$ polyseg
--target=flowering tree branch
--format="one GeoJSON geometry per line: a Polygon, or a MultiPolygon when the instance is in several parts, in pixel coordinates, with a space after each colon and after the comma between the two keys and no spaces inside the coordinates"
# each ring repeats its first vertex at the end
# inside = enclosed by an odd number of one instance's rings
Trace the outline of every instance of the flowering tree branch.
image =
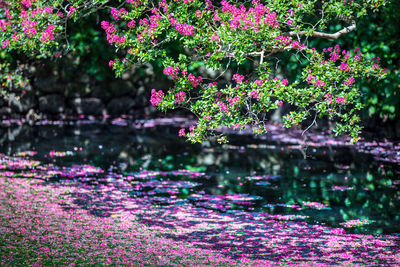
{"type": "Polygon", "coordinates": [[[331,34],[322,32],[315,31],[310,34],[309,32],[303,31],[298,32],[292,31],[284,35],[291,36],[299,36],[297,37],[306,36],[310,36],[319,38],[330,39],[335,40],[355,30],[356,28],[356,22],[357,21],[353,20],[350,25],[336,32],[331,34]]]}
{"type": "MultiPolygon", "coordinates": [[[[0,45],[6,53],[24,53],[33,57],[57,57],[56,50],[63,46],[60,41],[63,33],[67,37],[67,21],[76,21],[102,8],[110,8],[110,17],[100,23],[108,43],[118,51],[114,59],[110,60],[109,65],[118,77],[137,63],[161,62],[164,68],[163,72],[174,83],[173,87],[163,90],[151,90],[151,104],[163,111],[178,108],[189,109],[199,118],[197,124],[188,129],[183,129],[178,133],[195,143],[215,134],[215,130],[222,126],[240,130],[252,124],[255,133],[266,133],[264,123],[268,113],[286,104],[293,109],[283,117],[284,126],[288,127],[300,124],[314,114],[336,120],[336,134],[348,133],[356,139],[361,129],[357,112],[363,105],[357,101],[361,95],[356,81],[365,78],[383,79],[387,71],[379,66],[379,58],[371,61],[358,50],[345,50],[336,45],[319,50],[308,43],[308,37],[314,37],[335,40],[356,29],[355,21],[366,14],[369,9],[375,10],[386,4],[386,0],[350,1],[324,0],[272,1],[253,0],[249,1],[173,0],[117,0],[112,2],[108,0],[72,0],[68,1],[54,0],[18,0],[14,1],[0,0],[0,45]],[[277,76],[277,64],[270,56],[276,53],[276,59],[281,56],[280,52],[302,59],[304,64],[298,70],[300,79],[291,81],[281,75],[277,76]],[[223,67],[236,66],[228,80],[221,80],[221,74],[216,78],[200,76],[198,65],[217,71],[223,71],[223,67]],[[350,25],[332,34],[323,32],[329,23],[337,23],[338,19],[350,25]],[[253,64],[255,57],[261,57],[253,66],[254,73],[241,73],[241,66],[253,64]]],[[[18,83],[18,79],[5,70],[11,65],[0,63],[0,81],[3,88],[18,83]]],[[[226,141],[221,137],[219,141],[226,141]]]]}

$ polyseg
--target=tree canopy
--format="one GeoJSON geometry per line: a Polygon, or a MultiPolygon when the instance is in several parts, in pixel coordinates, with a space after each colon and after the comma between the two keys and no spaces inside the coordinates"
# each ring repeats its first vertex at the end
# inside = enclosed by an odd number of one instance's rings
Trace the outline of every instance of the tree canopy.
{"type": "Polygon", "coordinates": [[[188,109],[198,117],[197,125],[179,131],[179,136],[184,136],[194,142],[199,142],[215,134],[221,143],[227,139],[214,131],[223,125],[237,130],[253,124],[255,133],[265,133],[265,122],[272,111],[284,105],[291,109],[282,119],[286,128],[310,120],[312,126],[318,117],[326,117],[336,121],[335,134],[349,133],[356,141],[361,131],[359,110],[363,109],[361,82],[367,80],[380,80],[386,77],[388,71],[380,66],[380,57],[369,58],[365,53],[364,43],[342,46],[336,43],[357,29],[359,21],[372,12],[377,11],[387,4],[385,0],[367,0],[257,1],[163,0],[159,1],[143,0],[110,1],[106,0],[93,1],[77,0],[70,1],[22,0],[6,1],[0,0],[0,44],[2,48],[0,67],[1,87],[4,95],[27,83],[20,64],[42,58],[59,58],[68,53],[70,46],[70,26],[96,14],[100,18],[98,30],[102,29],[109,44],[114,50],[115,57],[108,64],[118,77],[134,65],[157,62],[162,65],[163,73],[175,84],[170,88],[151,91],[150,103],[163,111],[179,108],[188,109]],[[287,58],[295,59],[297,76],[286,77],[282,70],[288,62],[287,58]],[[210,70],[207,76],[199,76],[199,67],[210,70]],[[316,41],[321,39],[334,41],[329,44],[316,41]],[[99,16],[102,11],[108,14],[99,16]]]}

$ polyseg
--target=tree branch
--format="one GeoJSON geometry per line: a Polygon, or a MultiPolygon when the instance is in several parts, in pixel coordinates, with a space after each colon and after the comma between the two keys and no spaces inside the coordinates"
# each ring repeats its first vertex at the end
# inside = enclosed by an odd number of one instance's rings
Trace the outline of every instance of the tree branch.
{"type": "MultiPolygon", "coordinates": [[[[262,51],[256,52],[243,53],[242,56],[246,57],[255,56],[260,56],[260,64],[262,64],[264,59],[264,58],[276,53],[285,51],[293,48],[294,47],[288,46],[284,47],[273,47],[269,50],[265,50],[263,49],[262,51]],[[265,52],[270,52],[266,55],[265,56],[265,52]]],[[[225,55],[225,57],[230,57],[235,58],[235,54],[231,52],[227,52],[225,55]]]]}
{"type": "MultiPolygon", "coordinates": [[[[332,34],[320,32],[313,32],[311,36],[314,37],[328,39],[336,40],[337,39],[344,35],[349,33],[355,30],[356,28],[356,22],[353,20],[350,25],[332,34]]],[[[291,31],[293,32],[289,32],[285,35],[292,36],[303,36],[307,34],[307,32],[305,31],[295,32],[291,31]]]]}

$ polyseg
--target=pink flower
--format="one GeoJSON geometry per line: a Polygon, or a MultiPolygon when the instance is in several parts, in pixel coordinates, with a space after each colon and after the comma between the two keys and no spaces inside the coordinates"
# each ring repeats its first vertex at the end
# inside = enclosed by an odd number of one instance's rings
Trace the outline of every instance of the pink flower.
{"type": "MultiPolygon", "coordinates": [[[[185,23],[177,23],[175,26],[176,30],[180,33],[186,36],[193,36],[194,32],[194,27],[185,23]]],[[[172,23],[171,24],[172,26],[172,23]]]]}
{"type": "Polygon", "coordinates": [[[231,106],[232,106],[239,103],[239,97],[237,96],[233,96],[235,97],[229,97],[228,101],[231,106]]]}
{"type": "Polygon", "coordinates": [[[329,93],[325,95],[325,99],[327,100],[330,105],[332,102],[331,93],[330,95],[329,93]]]}
{"type": "Polygon", "coordinates": [[[228,113],[229,111],[229,110],[226,105],[222,102],[218,102],[217,106],[219,107],[219,111],[222,113],[228,113]]]}
{"type": "Polygon", "coordinates": [[[251,91],[249,95],[253,98],[257,100],[261,99],[260,98],[260,96],[257,91],[253,90],[254,91],[251,91]]]}
{"type": "Polygon", "coordinates": [[[160,89],[158,92],[154,89],[152,89],[151,94],[151,96],[150,101],[153,106],[158,106],[162,102],[164,95],[164,94],[160,89]]]}
{"type": "Polygon", "coordinates": [[[185,92],[181,91],[177,93],[176,96],[175,103],[180,104],[184,102],[185,100],[186,95],[185,92]]]}
{"type": "Polygon", "coordinates": [[[342,104],[343,105],[347,103],[346,98],[340,97],[339,96],[336,98],[336,102],[339,104],[342,104]]]}
{"type": "Polygon", "coordinates": [[[42,35],[40,39],[43,43],[53,40],[55,40],[54,36],[53,33],[54,35],[54,30],[55,26],[53,25],[49,25],[45,31],[45,32],[42,33],[42,35]]]}
{"type": "Polygon", "coordinates": [[[317,80],[317,83],[316,81],[315,85],[317,88],[322,87],[326,86],[325,85],[325,83],[321,80],[317,80]]]}
{"type": "Polygon", "coordinates": [[[116,21],[120,20],[120,17],[128,13],[127,12],[124,8],[119,9],[121,10],[114,9],[116,8],[111,8],[111,14],[116,21]]]}
{"type": "Polygon", "coordinates": [[[217,41],[218,43],[219,39],[219,36],[217,34],[213,34],[215,35],[211,36],[210,40],[213,41],[217,41]]]}
{"type": "Polygon", "coordinates": [[[340,66],[340,68],[343,72],[344,71],[350,72],[350,68],[349,68],[348,64],[347,64],[343,62],[342,62],[340,66]]]}
{"type": "Polygon", "coordinates": [[[239,74],[234,74],[232,80],[236,81],[238,84],[242,83],[242,82],[244,78],[244,76],[239,74]]]}
{"type": "Polygon", "coordinates": [[[278,106],[282,107],[283,105],[283,101],[281,100],[278,101],[278,106]]]}
{"type": "Polygon", "coordinates": [[[163,72],[164,74],[172,78],[173,79],[177,79],[178,77],[179,69],[177,68],[175,68],[171,66],[168,67],[163,70],[163,72]]]}
{"type": "Polygon", "coordinates": [[[196,10],[196,12],[195,13],[197,18],[200,18],[202,14],[200,10],[196,10]]]}
{"type": "Polygon", "coordinates": [[[185,137],[185,129],[183,128],[179,130],[179,137],[185,137]]]}
{"type": "Polygon", "coordinates": [[[69,10],[67,14],[67,17],[71,17],[77,10],[77,8],[72,6],[71,7],[70,5],[69,10]]]}
{"type": "Polygon", "coordinates": [[[188,80],[192,82],[192,86],[195,88],[201,83],[202,83],[203,80],[201,76],[199,76],[196,78],[193,74],[189,74],[188,76],[188,80]]]}
{"type": "Polygon", "coordinates": [[[127,26],[131,29],[135,27],[135,20],[132,20],[128,22],[127,26]]]}
{"type": "Polygon", "coordinates": [[[356,80],[352,77],[350,77],[346,82],[345,80],[343,84],[351,86],[355,81],[356,80]]]}
{"type": "Polygon", "coordinates": [[[6,40],[2,42],[2,48],[4,49],[8,46],[10,45],[10,41],[8,40],[6,40]]]}
{"type": "Polygon", "coordinates": [[[259,86],[262,86],[263,84],[263,80],[256,80],[253,82],[259,86]]]}
{"type": "Polygon", "coordinates": [[[139,5],[140,4],[140,0],[127,0],[127,3],[132,4],[132,5],[135,4],[139,5]]]}

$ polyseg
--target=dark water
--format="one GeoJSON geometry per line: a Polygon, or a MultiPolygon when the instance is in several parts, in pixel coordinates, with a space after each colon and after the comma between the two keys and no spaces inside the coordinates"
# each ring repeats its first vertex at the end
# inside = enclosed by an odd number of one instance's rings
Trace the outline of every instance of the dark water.
{"type": "MultiPolygon", "coordinates": [[[[308,147],[305,153],[299,147],[272,143],[266,143],[248,136],[231,136],[229,145],[222,145],[205,143],[193,145],[177,137],[178,128],[171,126],[155,126],[142,129],[95,124],[67,125],[57,126],[38,126],[19,129],[3,129],[0,144],[0,152],[11,156],[26,151],[34,151],[38,153],[31,157],[45,164],[53,164],[59,168],[87,164],[103,169],[108,176],[93,174],[74,177],[61,174],[53,176],[50,181],[55,183],[78,179],[83,183],[93,183],[96,179],[105,184],[130,176],[130,187],[126,189],[132,198],[145,198],[156,205],[169,206],[182,202],[224,213],[239,210],[249,212],[265,212],[274,215],[291,215],[304,216],[306,222],[335,227],[343,227],[344,222],[352,220],[368,220],[369,224],[345,228],[348,233],[380,234],[400,233],[400,166],[376,161],[371,156],[346,148],[325,147],[321,148],[308,147]]],[[[109,214],[98,211],[97,216],[108,216],[109,214]]]]}

